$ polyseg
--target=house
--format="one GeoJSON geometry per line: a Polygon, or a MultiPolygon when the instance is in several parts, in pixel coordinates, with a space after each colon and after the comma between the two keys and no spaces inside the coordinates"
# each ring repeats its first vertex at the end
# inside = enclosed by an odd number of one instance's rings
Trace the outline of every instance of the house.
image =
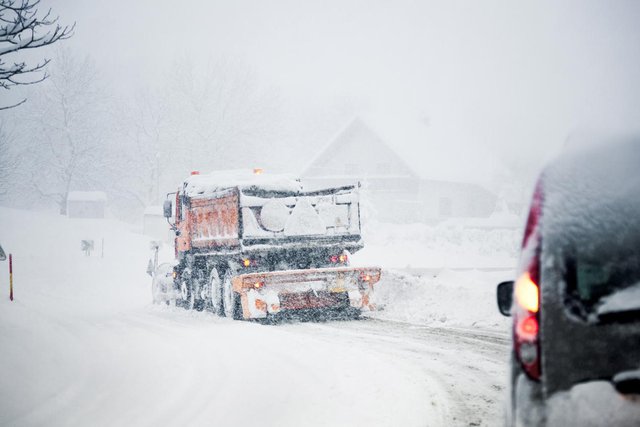
{"type": "Polygon", "coordinates": [[[365,208],[373,211],[378,220],[392,222],[416,222],[435,223],[449,218],[462,217],[489,217],[496,205],[496,195],[480,183],[490,180],[493,162],[481,160],[487,155],[465,152],[449,143],[440,142],[424,122],[390,121],[386,117],[382,119],[356,117],[335,135],[304,169],[301,175],[305,184],[314,187],[341,185],[360,180],[363,186],[362,193],[363,204],[370,204],[365,208]]]}
{"type": "Polygon", "coordinates": [[[100,191],[70,191],[67,197],[67,216],[70,218],[104,218],[105,214],[105,208],[107,197],[105,193],[100,191]]]}
{"type": "Polygon", "coordinates": [[[149,206],[144,210],[143,217],[143,234],[159,241],[168,242],[172,241],[175,236],[169,225],[167,219],[164,217],[163,206],[149,206]]]}

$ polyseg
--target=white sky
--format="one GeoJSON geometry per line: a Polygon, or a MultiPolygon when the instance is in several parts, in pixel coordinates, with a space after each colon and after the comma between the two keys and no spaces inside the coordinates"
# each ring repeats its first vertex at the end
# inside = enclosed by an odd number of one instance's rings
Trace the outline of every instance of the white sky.
{"type": "Polygon", "coordinates": [[[145,83],[157,84],[175,59],[185,55],[200,58],[225,56],[238,57],[254,67],[263,80],[277,86],[291,105],[327,105],[344,96],[359,100],[370,109],[403,112],[429,117],[432,124],[446,130],[452,138],[485,144],[508,160],[522,156],[543,157],[560,145],[571,129],[587,124],[619,127],[640,122],[640,25],[640,1],[369,1],[347,0],[325,1],[217,1],[199,0],[179,1],[153,0],[125,1],[53,0],[48,1],[63,22],[77,21],[76,35],[66,44],[91,55],[117,87],[127,91],[145,83]]]}

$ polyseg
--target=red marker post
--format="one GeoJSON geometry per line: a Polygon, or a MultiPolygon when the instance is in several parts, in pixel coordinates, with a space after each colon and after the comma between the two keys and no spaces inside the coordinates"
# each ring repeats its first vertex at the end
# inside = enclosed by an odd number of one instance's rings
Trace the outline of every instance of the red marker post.
{"type": "Polygon", "coordinates": [[[9,254],[9,269],[10,289],[10,299],[12,302],[14,298],[13,295],[13,289],[12,270],[12,254],[9,254]]]}

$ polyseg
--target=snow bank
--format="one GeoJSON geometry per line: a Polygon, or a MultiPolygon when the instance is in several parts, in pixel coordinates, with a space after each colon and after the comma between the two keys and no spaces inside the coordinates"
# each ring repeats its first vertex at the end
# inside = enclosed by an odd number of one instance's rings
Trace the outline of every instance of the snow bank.
{"type": "Polygon", "coordinates": [[[382,319],[439,327],[455,327],[488,329],[507,334],[510,324],[509,319],[499,314],[496,302],[496,286],[500,281],[512,279],[514,272],[510,270],[493,272],[472,271],[458,272],[443,270],[426,274],[421,277],[397,271],[386,270],[376,288],[375,301],[381,310],[370,315],[382,319]]]}

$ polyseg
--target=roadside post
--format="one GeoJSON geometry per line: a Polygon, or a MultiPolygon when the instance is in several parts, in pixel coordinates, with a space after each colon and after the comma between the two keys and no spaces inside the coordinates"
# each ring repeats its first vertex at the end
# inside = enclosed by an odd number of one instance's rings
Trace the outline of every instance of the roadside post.
{"type": "Polygon", "coordinates": [[[12,254],[9,254],[9,271],[10,291],[10,300],[12,301],[14,300],[13,291],[12,269],[12,254]]]}

